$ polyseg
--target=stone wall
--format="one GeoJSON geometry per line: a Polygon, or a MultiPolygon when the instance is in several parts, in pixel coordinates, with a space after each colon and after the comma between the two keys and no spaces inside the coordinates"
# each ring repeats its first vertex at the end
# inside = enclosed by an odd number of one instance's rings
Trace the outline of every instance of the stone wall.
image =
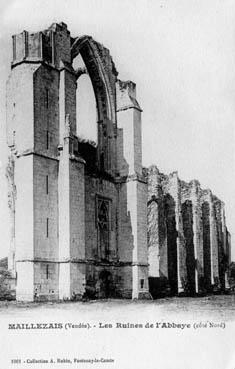
{"type": "Polygon", "coordinates": [[[0,260],[0,300],[14,300],[15,298],[15,289],[16,279],[11,272],[7,270],[8,268],[8,260],[9,259],[5,258],[0,260]]]}
{"type": "Polygon", "coordinates": [[[222,202],[208,190],[202,190],[198,181],[187,183],[178,179],[177,173],[173,173],[168,176],[159,172],[156,166],[152,166],[147,170],[148,186],[148,246],[149,274],[154,295],[165,293],[177,294],[182,293],[191,294],[225,290],[225,282],[228,265],[229,256],[228,237],[225,224],[224,206],[222,202]],[[163,275],[167,281],[163,284],[163,275]]]}
{"type": "Polygon", "coordinates": [[[15,300],[16,296],[16,280],[9,271],[1,269],[0,270],[0,300],[15,300]]]}

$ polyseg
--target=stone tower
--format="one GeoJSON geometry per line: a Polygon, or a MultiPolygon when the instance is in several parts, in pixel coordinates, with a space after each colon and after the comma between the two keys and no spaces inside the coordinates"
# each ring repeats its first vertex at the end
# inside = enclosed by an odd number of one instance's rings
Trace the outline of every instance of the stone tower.
{"type": "Polygon", "coordinates": [[[36,300],[69,299],[86,294],[97,297],[118,296],[132,298],[148,298],[147,225],[147,185],[142,173],[141,132],[141,110],[135,96],[135,85],[132,81],[124,82],[117,80],[117,71],[108,50],[88,36],[73,38],[64,23],[54,24],[45,31],[34,33],[23,32],[13,37],[13,58],[10,76],[7,83],[7,138],[10,151],[9,167],[11,191],[12,237],[9,261],[10,269],[16,272],[17,279],[16,296],[18,300],[36,300]],[[73,60],[78,54],[82,56],[95,93],[97,108],[97,148],[79,140],[79,127],[76,121],[76,92],[81,71],[73,69],[73,60]]]}

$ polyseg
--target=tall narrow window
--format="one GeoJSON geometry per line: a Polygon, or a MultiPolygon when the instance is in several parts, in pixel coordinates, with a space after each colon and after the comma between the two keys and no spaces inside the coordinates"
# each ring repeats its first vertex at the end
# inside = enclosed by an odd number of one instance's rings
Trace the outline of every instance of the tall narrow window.
{"type": "Polygon", "coordinates": [[[47,129],[46,134],[46,148],[49,149],[49,132],[47,129]]]}
{"type": "Polygon", "coordinates": [[[102,152],[100,156],[100,169],[102,173],[104,170],[104,153],[102,152]]]}
{"type": "Polygon", "coordinates": [[[46,223],[46,236],[48,239],[49,235],[49,218],[47,218],[46,223]]]}
{"type": "Polygon", "coordinates": [[[46,106],[47,110],[49,106],[49,91],[50,90],[46,89],[46,106]]]}
{"type": "Polygon", "coordinates": [[[109,228],[109,200],[102,198],[98,198],[97,205],[97,219],[98,231],[98,235],[99,253],[101,260],[108,260],[109,258],[109,228]]]}
{"type": "Polygon", "coordinates": [[[46,268],[46,279],[49,279],[49,266],[47,263],[46,268]]]}
{"type": "Polygon", "coordinates": [[[49,190],[49,179],[47,174],[46,179],[46,194],[48,194],[49,190]]]}

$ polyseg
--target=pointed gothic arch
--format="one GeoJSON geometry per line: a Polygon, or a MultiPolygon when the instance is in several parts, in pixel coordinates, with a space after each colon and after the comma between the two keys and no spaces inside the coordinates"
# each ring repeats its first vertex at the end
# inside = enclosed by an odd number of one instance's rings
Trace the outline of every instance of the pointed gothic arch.
{"type": "Polygon", "coordinates": [[[85,64],[88,75],[89,74],[94,91],[97,108],[98,140],[97,154],[98,164],[100,168],[108,172],[114,172],[115,168],[115,161],[113,153],[116,134],[116,82],[118,74],[109,52],[105,47],[92,39],[92,37],[86,35],[72,39],[71,52],[72,61],[80,54],[85,64]],[[101,163],[101,156],[104,162],[101,163]]]}

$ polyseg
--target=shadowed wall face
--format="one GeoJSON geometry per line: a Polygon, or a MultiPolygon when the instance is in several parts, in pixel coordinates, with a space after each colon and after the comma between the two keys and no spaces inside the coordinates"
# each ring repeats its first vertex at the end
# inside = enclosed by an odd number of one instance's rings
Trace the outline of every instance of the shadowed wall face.
{"type": "Polygon", "coordinates": [[[175,200],[169,195],[165,195],[165,215],[166,219],[167,237],[167,244],[168,266],[168,278],[171,291],[172,294],[177,294],[178,290],[177,264],[177,236],[175,216],[175,200]]]}
{"type": "Polygon", "coordinates": [[[194,253],[193,234],[193,223],[192,202],[188,200],[182,204],[183,229],[186,245],[186,260],[187,274],[188,284],[187,288],[189,293],[191,294],[195,293],[195,257],[194,253]]]}
{"type": "Polygon", "coordinates": [[[203,238],[203,247],[204,267],[204,275],[205,287],[206,289],[210,288],[211,284],[211,263],[210,242],[210,222],[209,215],[210,211],[208,202],[204,202],[202,205],[202,218],[203,238]]]}
{"type": "Polygon", "coordinates": [[[220,202],[218,202],[214,204],[214,212],[216,220],[216,228],[218,247],[218,256],[219,264],[218,262],[220,286],[223,290],[225,287],[225,276],[226,268],[228,263],[228,259],[226,249],[225,250],[224,245],[226,242],[226,238],[224,242],[224,238],[222,222],[222,211],[220,202]]]}

